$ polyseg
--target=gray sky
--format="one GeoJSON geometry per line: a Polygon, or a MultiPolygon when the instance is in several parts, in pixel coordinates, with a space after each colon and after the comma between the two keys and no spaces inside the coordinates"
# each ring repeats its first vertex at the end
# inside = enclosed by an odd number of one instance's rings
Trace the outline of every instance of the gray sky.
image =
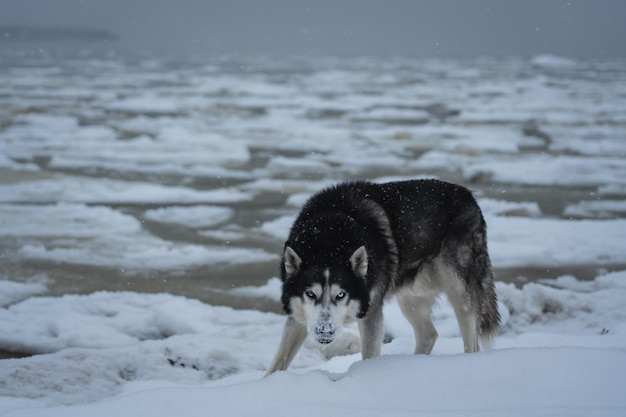
{"type": "Polygon", "coordinates": [[[224,52],[260,52],[322,54],[393,54],[422,56],[529,55],[548,53],[573,57],[603,57],[626,56],[626,0],[340,0],[60,0],[0,0],[0,26],[19,25],[54,27],[70,26],[106,29],[116,33],[122,42],[142,47],[161,48],[168,51],[191,52],[219,51],[224,52]]]}

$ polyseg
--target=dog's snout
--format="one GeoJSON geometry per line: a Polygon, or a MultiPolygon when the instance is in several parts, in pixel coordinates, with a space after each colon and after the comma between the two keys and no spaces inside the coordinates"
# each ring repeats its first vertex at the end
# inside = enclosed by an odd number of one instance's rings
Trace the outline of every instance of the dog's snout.
{"type": "Polygon", "coordinates": [[[317,341],[323,344],[327,344],[332,342],[337,329],[336,325],[333,320],[328,319],[324,319],[317,322],[315,326],[315,332],[317,341]]]}
{"type": "Polygon", "coordinates": [[[329,320],[327,321],[318,322],[316,326],[316,333],[322,335],[334,335],[335,331],[336,331],[336,327],[335,323],[329,320]]]}

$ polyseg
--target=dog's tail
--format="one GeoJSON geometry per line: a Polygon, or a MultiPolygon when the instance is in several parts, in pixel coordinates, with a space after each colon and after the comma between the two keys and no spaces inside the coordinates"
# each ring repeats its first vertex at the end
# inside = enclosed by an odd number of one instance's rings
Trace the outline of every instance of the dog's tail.
{"type": "Polygon", "coordinates": [[[486,350],[491,348],[495,337],[499,331],[501,319],[500,314],[498,310],[497,299],[494,282],[494,274],[490,267],[488,269],[488,275],[485,280],[483,285],[484,291],[484,296],[481,309],[481,314],[478,323],[478,331],[481,347],[486,350]]]}

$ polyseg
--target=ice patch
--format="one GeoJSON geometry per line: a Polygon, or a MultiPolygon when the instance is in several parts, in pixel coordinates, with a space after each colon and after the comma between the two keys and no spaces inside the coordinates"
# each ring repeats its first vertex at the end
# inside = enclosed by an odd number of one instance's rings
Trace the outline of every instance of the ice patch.
{"type": "Polygon", "coordinates": [[[25,203],[48,203],[60,201],[67,202],[94,203],[144,203],[148,204],[183,203],[221,203],[246,201],[252,199],[251,195],[234,188],[227,188],[212,190],[200,191],[178,186],[168,186],[145,182],[124,181],[102,178],[61,177],[61,178],[30,181],[6,185],[0,185],[0,202],[25,203]]]}
{"type": "Polygon", "coordinates": [[[536,185],[587,186],[596,186],[608,184],[623,184],[626,180],[626,161],[619,157],[605,157],[591,158],[575,156],[521,155],[510,156],[504,155],[496,159],[485,156],[456,154],[436,150],[425,153],[415,164],[424,168],[454,170],[460,171],[467,180],[493,181],[502,183],[536,185]],[[602,170],[597,169],[598,164],[603,166],[602,170]]]}
{"type": "Polygon", "coordinates": [[[511,267],[581,265],[621,265],[626,258],[626,248],[623,244],[623,238],[626,234],[626,219],[604,220],[563,220],[489,216],[487,217],[489,251],[494,267],[511,267]],[[590,245],[589,236],[603,236],[590,245]]]}
{"type": "Polygon", "coordinates": [[[542,214],[539,205],[535,202],[513,202],[509,201],[479,198],[478,201],[484,215],[488,215],[492,216],[496,215],[505,216],[534,217],[538,217],[542,214]]]}
{"type": "Polygon", "coordinates": [[[626,200],[597,200],[595,201],[583,201],[573,204],[567,206],[564,211],[564,216],[587,218],[608,218],[626,215],[626,200]]]}
{"type": "Polygon", "coordinates": [[[107,207],[91,206],[70,203],[53,205],[0,205],[0,234],[21,238],[22,244],[16,255],[23,258],[84,265],[148,270],[163,269],[175,269],[209,264],[230,263],[251,263],[277,259],[276,255],[261,250],[232,247],[211,247],[167,241],[152,235],[142,229],[141,222],[135,218],[107,207]]]}
{"type": "Polygon", "coordinates": [[[4,307],[27,299],[35,295],[41,294],[47,292],[46,284],[34,282],[20,283],[12,281],[0,280],[0,307],[4,307]]]}
{"type": "Polygon", "coordinates": [[[246,297],[261,298],[266,298],[274,300],[278,302],[280,299],[282,287],[282,281],[278,278],[275,277],[268,280],[266,284],[262,286],[245,286],[232,289],[227,292],[237,295],[246,297]]]}
{"type": "Polygon", "coordinates": [[[145,211],[144,218],[151,221],[176,224],[188,227],[197,228],[213,227],[227,221],[233,217],[234,210],[228,207],[208,206],[174,206],[145,211]]]}
{"type": "Polygon", "coordinates": [[[293,215],[283,216],[273,220],[265,222],[260,226],[260,230],[265,233],[282,241],[286,240],[288,238],[289,232],[295,220],[296,216],[295,214],[293,215]]]}
{"type": "Polygon", "coordinates": [[[580,65],[579,63],[572,59],[555,55],[549,54],[541,54],[533,57],[530,61],[532,64],[541,67],[556,69],[569,69],[574,68],[580,65]]]}

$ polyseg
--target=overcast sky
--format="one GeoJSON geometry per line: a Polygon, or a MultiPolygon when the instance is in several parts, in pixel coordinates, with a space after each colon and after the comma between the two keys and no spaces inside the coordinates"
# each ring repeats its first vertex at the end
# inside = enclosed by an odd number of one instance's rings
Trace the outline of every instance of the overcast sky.
{"type": "Polygon", "coordinates": [[[392,54],[426,56],[520,55],[525,56],[547,53],[573,57],[603,57],[626,56],[626,0],[369,0],[56,0],[0,0],[0,26],[21,25],[51,27],[86,27],[110,30],[120,36],[120,42],[137,46],[184,52],[261,52],[319,54],[392,54]]]}

